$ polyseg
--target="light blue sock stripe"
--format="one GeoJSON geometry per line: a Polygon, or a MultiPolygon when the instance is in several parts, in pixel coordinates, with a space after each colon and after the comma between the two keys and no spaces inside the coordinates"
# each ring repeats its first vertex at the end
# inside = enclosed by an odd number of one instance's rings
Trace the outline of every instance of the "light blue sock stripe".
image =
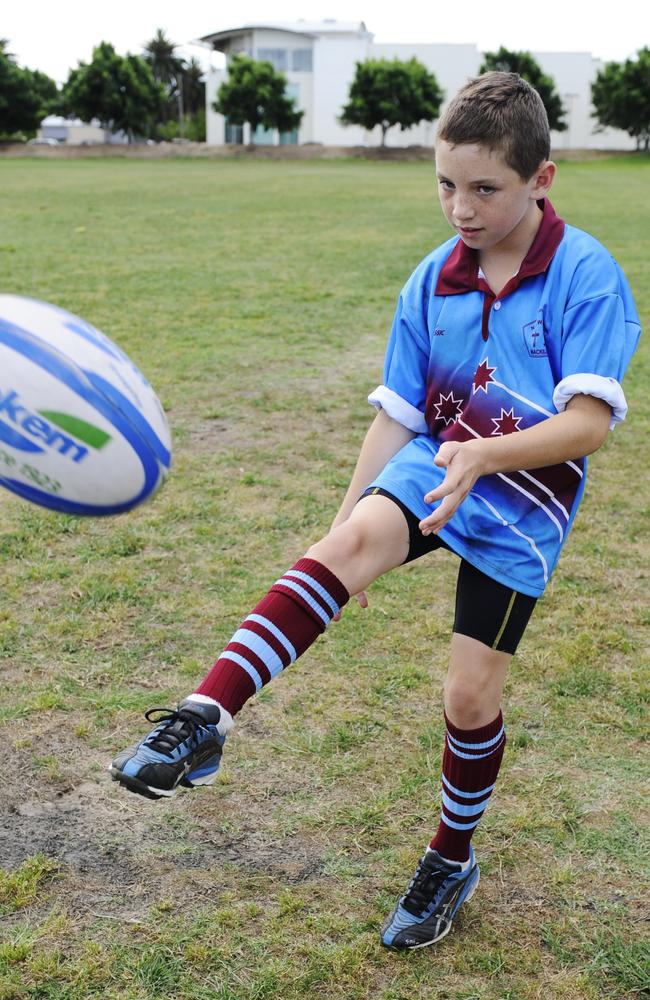
{"type": "Polygon", "coordinates": [[[298,579],[309,584],[309,586],[319,594],[330,608],[332,612],[332,616],[338,613],[340,609],[332,597],[326,589],[310,575],[300,571],[292,569],[287,572],[286,576],[298,579]]]}
{"type": "Polygon", "coordinates": [[[480,791],[472,792],[465,791],[458,789],[450,783],[443,772],[442,777],[442,781],[449,791],[456,795],[457,795],[467,798],[478,798],[486,795],[494,789],[495,783],[487,787],[480,791]]]}
{"type": "Polygon", "coordinates": [[[331,618],[305,589],[285,576],[276,583],[295,591],[319,616],[326,626],[330,624],[331,618]]]}
{"type": "Polygon", "coordinates": [[[502,737],[504,733],[504,726],[502,726],[498,734],[493,738],[485,742],[471,743],[462,742],[454,738],[448,730],[447,734],[448,738],[454,745],[456,747],[463,749],[486,749],[490,747],[494,747],[502,737]]]}
{"type": "Polygon", "coordinates": [[[243,657],[236,653],[229,650],[224,650],[219,658],[220,659],[229,659],[241,666],[249,675],[255,684],[256,690],[259,691],[263,686],[262,680],[257,670],[243,657]]]}
{"type": "Polygon", "coordinates": [[[458,803],[451,799],[443,789],[442,792],[442,800],[444,807],[456,815],[469,817],[481,814],[486,808],[489,802],[489,798],[484,801],[470,805],[465,805],[458,803]]]}
{"type": "Polygon", "coordinates": [[[453,755],[462,759],[471,760],[479,760],[492,755],[492,750],[482,754],[468,754],[461,751],[457,750],[448,742],[448,746],[450,751],[453,755]]]}
{"type": "Polygon", "coordinates": [[[276,652],[262,637],[248,629],[244,628],[240,628],[233,636],[229,644],[236,643],[244,646],[252,651],[257,657],[263,661],[265,665],[269,670],[272,678],[282,671],[283,665],[282,661],[276,652]]]}
{"type": "Polygon", "coordinates": [[[471,823],[464,824],[455,822],[446,816],[444,810],[443,810],[441,814],[442,821],[448,826],[459,831],[466,831],[472,829],[477,826],[480,821],[480,818],[471,823]]]}
{"type": "Polygon", "coordinates": [[[273,622],[263,616],[255,614],[250,614],[247,619],[255,622],[261,625],[265,628],[284,646],[293,663],[297,658],[297,654],[295,648],[289,640],[273,622]]]}

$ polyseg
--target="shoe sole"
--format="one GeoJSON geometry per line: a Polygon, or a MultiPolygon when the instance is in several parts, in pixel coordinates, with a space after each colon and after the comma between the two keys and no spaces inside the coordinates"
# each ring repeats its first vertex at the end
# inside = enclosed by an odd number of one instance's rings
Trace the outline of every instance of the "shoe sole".
{"type": "Polygon", "coordinates": [[[440,941],[449,934],[452,929],[456,915],[461,905],[472,899],[480,880],[480,870],[478,870],[476,879],[466,895],[460,901],[457,908],[456,913],[443,932],[436,937],[430,940],[417,945],[401,948],[390,945],[384,943],[382,934],[381,944],[388,949],[394,951],[413,951],[428,947],[440,941]]]}
{"type": "Polygon", "coordinates": [[[182,779],[180,783],[181,786],[190,788],[208,786],[212,785],[216,780],[217,774],[216,770],[210,774],[194,778],[190,775],[182,779]]]}
{"type": "Polygon", "coordinates": [[[157,800],[163,798],[170,798],[174,796],[178,787],[192,788],[212,785],[216,779],[216,772],[193,779],[187,777],[183,778],[175,788],[170,790],[160,789],[149,786],[135,777],[126,774],[110,765],[108,769],[112,779],[122,785],[130,791],[152,800],[157,800]]]}
{"type": "Polygon", "coordinates": [[[153,788],[136,778],[126,774],[110,765],[108,769],[112,779],[120,784],[130,791],[152,800],[157,800],[163,798],[171,798],[175,793],[177,789],[167,790],[153,788]]]}

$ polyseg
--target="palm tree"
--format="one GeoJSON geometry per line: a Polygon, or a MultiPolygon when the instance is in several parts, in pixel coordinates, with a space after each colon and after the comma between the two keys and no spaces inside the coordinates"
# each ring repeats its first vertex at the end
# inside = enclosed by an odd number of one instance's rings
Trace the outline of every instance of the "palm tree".
{"type": "Polygon", "coordinates": [[[196,58],[192,57],[184,66],[182,77],[183,97],[183,104],[185,112],[191,116],[205,108],[205,88],[204,71],[196,58]]]}
{"type": "Polygon", "coordinates": [[[150,66],[156,80],[163,85],[168,97],[168,105],[166,109],[165,119],[168,120],[176,114],[176,108],[182,84],[181,80],[184,69],[184,61],[175,54],[177,46],[167,37],[162,29],[158,28],[155,35],[144,47],[144,59],[150,66]]]}

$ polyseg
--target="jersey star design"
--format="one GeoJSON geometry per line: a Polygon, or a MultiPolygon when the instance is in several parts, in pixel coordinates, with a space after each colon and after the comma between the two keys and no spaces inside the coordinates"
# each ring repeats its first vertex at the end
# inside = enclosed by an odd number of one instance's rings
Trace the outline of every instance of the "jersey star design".
{"type": "Polygon", "coordinates": [[[492,436],[500,436],[512,433],[519,430],[519,424],[523,418],[514,415],[514,407],[507,411],[501,408],[501,414],[499,418],[491,418],[493,423],[495,424],[495,428],[492,432],[492,436]]]}
{"type": "Polygon", "coordinates": [[[446,426],[455,422],[460,416],[462,412],[462,408],[463,398],[455,399],[452,390],[447,395],[439,394],[439,400],[434,404],[436,411],[435,420],[443,420],[446,426]]]}
{"type": "Polygon", "coordinates": [[[492,374],[496,371],[496,367],[490,367],[488,358],[480,363],[476,371],[473,382],[473,394],[482,389],[487,395],[487,386],[496,380],[492,379],[492,374]]]}

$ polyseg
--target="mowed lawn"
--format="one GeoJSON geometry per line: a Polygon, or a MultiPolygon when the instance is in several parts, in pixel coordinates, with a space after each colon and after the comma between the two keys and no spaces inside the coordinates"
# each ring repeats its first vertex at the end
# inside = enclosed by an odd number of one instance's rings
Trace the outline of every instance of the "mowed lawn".
{"type": "MultiPolygon", "coordinates": [[[[87,521],[55,516],[0,491],[0,728],[3,749],[0,830],[0,998],[144,1000],[566,1000],[639,997],[650,984],[648,940],[647,649],[648,544],[643,532],[647,517],[648,341],[641,345],[625,384],[631,415],[592,460],[586,498],[559,567],[513,662],[504,705],[509,739],[496,795],[475,837],[482,884],[444,943],[412,954],[395,956],[379,947],[378,931],[437,824],[442,733],[441,689],[453,613],[456,558],[442,552],[396,572],[371,587],[367,612],[354,605],[307,655],[243,711],[216,786],[161,802],[143,801],[112,784],[105,769],[112,755],[145,732],[144,709],[175,704],[205,671],[257,598],[330,525],[372,414],[365,395],[379,383],[384,346],[399,289],[419,260],[449,233],[438,208],[432,165],[357,162],[49,161],[0,161],[0,290],[50,300],[85,317],[117,341],[145,371],[165,405],[174,436],[174,474],[152,503],[118,519],[87,521]]],[[[645,326],[650,315],[650,159],[632,157],[561,165],[552,201],[562,216],[600,237],[629,275],[645,326]]]]}

